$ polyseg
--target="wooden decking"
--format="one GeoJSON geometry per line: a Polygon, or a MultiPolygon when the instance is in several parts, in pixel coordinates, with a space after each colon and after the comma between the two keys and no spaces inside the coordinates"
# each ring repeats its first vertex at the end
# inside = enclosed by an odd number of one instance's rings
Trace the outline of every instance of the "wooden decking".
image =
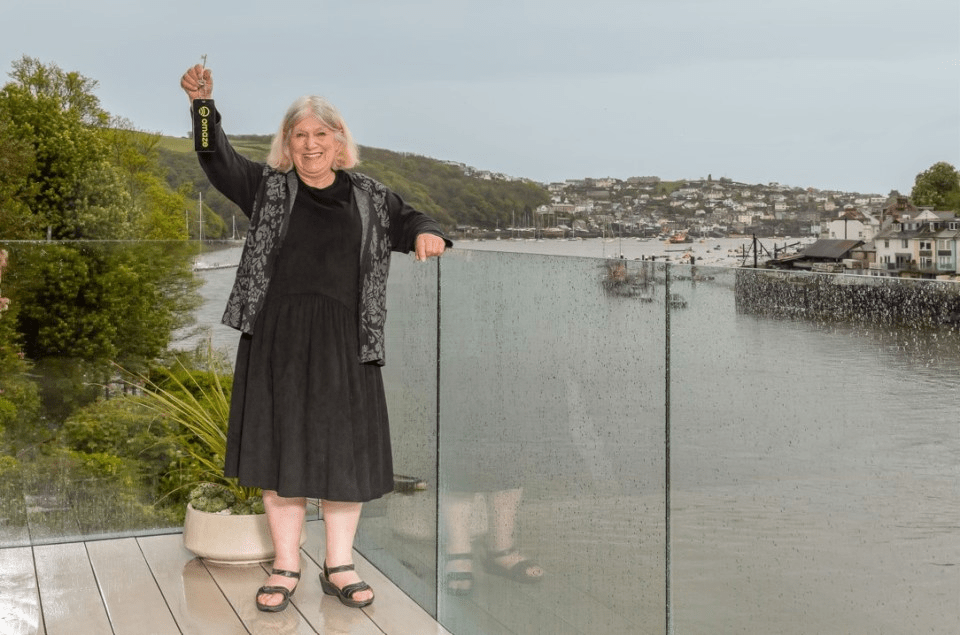
{"type": "Polygon", "coordinates": [[[358,573],[376,590],[375,604],[360,610],[346,607],[321,591],[317,555],[323,552],[323,521],[307,522],[307,541],[302,550],[301,564],[303,574],[290,608],[278,614],[258,612],[254,602],[255,590],[267,579],[265,566],[231,567],[205,563],[183,548],[181,534],[174,534],[0,549],[0,632],[4,635],[201,635],[278,633],[301,634],[326,633],[373,635],[450,635],[423,610],[360,555],[354,553],[358,573]]]}

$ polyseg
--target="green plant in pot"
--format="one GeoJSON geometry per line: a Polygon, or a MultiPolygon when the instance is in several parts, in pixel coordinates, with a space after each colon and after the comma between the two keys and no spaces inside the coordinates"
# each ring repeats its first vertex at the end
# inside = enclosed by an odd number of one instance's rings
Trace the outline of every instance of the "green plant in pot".
{"type": "Polygon", "coordinates": [[[127,385],[142,391],[137,401],[159,415],[168,418],[179,425],[181,448],[189,460],[181,471],[189,491],[184,524],[184,545],[193,553],[215,562],[242,564],[271,560],[274,554],[260,489],[239,486],[236,479],[223,477],[229,414],[231,378],[222,373],[222,364],[216,358],[209,344],[197,368],[188,368],[179,358],[173,369],[160,369],[161,377],[155,381],[143,375],[133,374],[134,380],[126,380],[127,385]]]}
{"type": "Polygon", "coordinates": [[[245,499],[238,499],[237,495],[229,488],[221,484],[210,482],[204,482],[196,485],[191,489],[188,498],[188,503],[194,510],[211,513],[242,515],[259,514],[265,513],[262,497],[249,497],[245,499]]]}
{"type": "Polygon", "coordinates": [[[171,368],[160,367],[153,374],[156,380],[142,374],[125,372],[130,378],[124,381],[137,395],[136,400],[144,407],[175,424],[181,430],[178,439],[181,451],[187,458],[179,473],[183,488],[192,488],[188,499],[199,502],[194,508],[212,512],[251,513],[252,501],[260,499],[261,493],[259,489],[240,486],[235,479],[224,477],[222,470],[226,450],[232,377],[222,372],[224,362],[218,358],[209,344],[193,356],[195,360],[185,363],[179,356],[171,368]],[[226,502],[228,506],[214,509],[220,502],[226,502]]]}

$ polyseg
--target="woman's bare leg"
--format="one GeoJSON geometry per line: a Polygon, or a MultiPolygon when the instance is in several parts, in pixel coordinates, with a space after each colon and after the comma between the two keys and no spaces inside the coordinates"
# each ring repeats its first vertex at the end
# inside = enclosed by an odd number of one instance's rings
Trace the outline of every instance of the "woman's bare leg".
{"type": "MultiPolygon", "coordinates": [[[[297,572],[300,572],[300,538],[305,516],[305,498],[292,498],[280,497],[276,491],[264,490],[263,495],[264,506],[271,532],[275,553],[273,568],[297,572]]],[[[265,586],[282,586],[292,590],[295,586],[298,580],[284,576],[270,575],[265,586]]],[[[270,606],[277,606],[283,599],[281,594],[260,594],[257,599],[260,603],[270,606]]]]}
{"type": "Polygon", "coordinates": [[[466,578],[457,574],[473,574],[471,531],[470,530],[470,519],[474,498],[472,494],[447,492],[443,496],[443,513],[446,530],[445,551],[448,556],[454,555],[459,557],[450,557],[444,565],[444,583],[451,592],[466,592],[472,589],[472,578],[466,578]]]}
{"type": "MultiPolygon", "coordinates": [[[[329,568],[353,563],[353,544],[362,509],[362,503],[343,502],[322,500],[323,518],[325,527],[326,543],[325,561],[329,568]]],[[[361,581],[355,570],[330,574],[330,581],[339,588],[361,581]]],[[[355,593],[352,599],[359,601],[365,601],[374,597],[373,591],[368,589],[355,593]]]]}
{"type": "MultiPolygon", "coordinates": [[[[495,557],[495,562],[505,569],[510,569],[525,558],[517,549],[515,542],[515,535],[516,519],[522,497],[522,488],[489,493],[488,498],[488,516],[490,520],[490,532],[489,547],[492,552],[501,553],[511,550],[503,555],[495,557]]],[[[525,570],[527,576],[533,578],[541,577],[543,573],[542,567],[531,563],[525,570]]]]}

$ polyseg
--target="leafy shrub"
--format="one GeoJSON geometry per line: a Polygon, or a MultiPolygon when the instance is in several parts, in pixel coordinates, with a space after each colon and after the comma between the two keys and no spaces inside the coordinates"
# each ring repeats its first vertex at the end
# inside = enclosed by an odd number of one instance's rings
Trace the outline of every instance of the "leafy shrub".
{"type": "Polygon", "coordinates": [[[159,368],[151,377],[135,374],[125,381],[127,385],[140,391],[140,395],[131,398],[148,410],[163,418],[179,430],[174,438],[183,457],[178,472],[179,481],[191,487],[204,483],[216,484],[231,492],[237,504],[258,499],[262,492],[257,488],[241,487],[236,479],[223,477],[223,468],[226,450],[230,400],[231,377],[222,372],[223,361],[216,358],[210,346],[200,359],[178,358],[172,368],[159,368]]]}
{"type": "Polygon", "coordinates": [[[23,496],[22,473],[22,467],[19,461],[13,456],[0,455],[0,518],[5,526],[19,527],[26,526],[26,513],[23,496]]]}

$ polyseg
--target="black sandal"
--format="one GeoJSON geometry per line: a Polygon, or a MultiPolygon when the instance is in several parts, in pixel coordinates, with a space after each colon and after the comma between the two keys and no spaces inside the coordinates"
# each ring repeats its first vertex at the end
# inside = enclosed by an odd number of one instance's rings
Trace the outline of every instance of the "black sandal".
{"type": "Polygon", "coordinates": [[[452,553],[446,555],[445,589],[450,595],[463,596],[470,594],[472,591],[474,576],[472,571],[449,571],[449,564],[454,561],[467,561],[472,563],[473,555],[469,553],[452,553]]]}
{"type": "Polygon", "coordinates": [[[536,567],[540,569],[540,565],[534,561],[529,559],[521,559],[513,565],[509,567],[499,564],[496,559],[505,557],[514,553],[519,553],[516,548],[511,547],[505,550],[496,552],[488,551],[486,559],[484,561],[484,567],[487,572],[516,581],[524,583],[539,583],[542,579],[544,575],[532,575],[528,572],[530,568],[536,567]]]}
{"type": "MultiPolygon", "coordinates": [[[[297,584],[291,589],[281,586],[269,586],[263,585],[258,591],[256,597],[257,608],[261,611],[268,612],[279,612],[284,610],[287,606],[297,587],[297,584]],[[269,605],[261,603],[258,598],[262,595],[271,595],[278,594],[283,596],[283,601],[276,605],[269,605]]],[[[272,569],[271,575],[278,575],[299,580],[301,573],[277,569],[272,569]]]]}
{"type": "Polygon", "coordinates": [[[358,601],[352,599],[355,594],[364,590],[371,589],[371,587],[363,581],[347,585],[342,588],[338,587],[330,581],[329,576],[332,574],[355,570],[353,564],[339,566],[328,569],[325,561],[320,576],[320,580],[322,588],[325,594],[337,596],[341,603],[352,608],[362,608],[373,603],[374,598],[372,597],[368,600],[358,601]]]}

